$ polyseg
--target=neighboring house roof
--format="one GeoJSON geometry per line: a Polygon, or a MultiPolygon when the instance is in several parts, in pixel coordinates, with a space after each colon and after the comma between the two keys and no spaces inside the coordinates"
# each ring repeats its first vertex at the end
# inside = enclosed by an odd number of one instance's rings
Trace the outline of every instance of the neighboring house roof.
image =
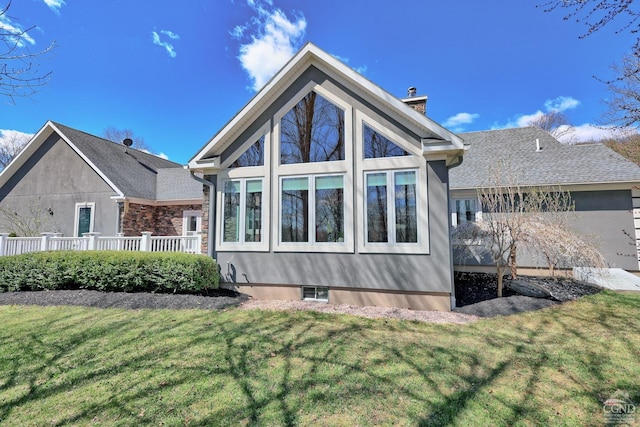
{"type": "Polygon", "coordinates": [[[203,146],[189,162],[189,169],[201,171],[218,169],[220,165],[219,156],[235,139],[248,126],[279,96],[284,93],[291,83],[311,67],[315,67],[326,74],[336,79],[373,105],[378,105],[398,121],[416,130],[421,136],[423,154],[445,156],[449,163],[456,163],[465,147],[461,138],[407,105],[398,98],[385,91],[339,60],[311,43],[307,43],[213,138],[203,146]]]}
{"type": "MultiPolygon", "coordinates": [[[[159,186],[160,176],[166,174],[160,170],[172,170],[171,175],[174,179],[170,182],[172,194],[179,195],[178,199],[191,199],[202,198],[202,184],[191,178],[190,173],[180,164],[80,131],[52,121],[48,121],[19,154],[0,174],[0,187],[6,182],[44,142],[54,132],[58,133],[63,140],[95,170],[115,192],[117,197],[135,198],[153,201],[158,200],[168,200],[166,190],[159,186]],[[162,191],[162,198],[157,196],[162,191]]],[[[162,184],[167,186],[167,180],[162,179],[162,184]]]]}
{"type": "Polygon", "coordinates": [[[559,142],[547,132],[537,127],[518,128],[464,133],[459,134],[471,147],[465,154],[462,164],[450,170],[450,189],[470,189],[482,187],[495,181],[491,176],[491,170],[496,167],[499,160],[505,160],[510,166],[511,171],[517,175],[518,183],[523,186],[588,184],[603,183],[627,183],[640,181],[640,167],[601,144],[589,144],[567,145],[559,142]],[[541,149],[537,150],[536,139],[541,149]]]}

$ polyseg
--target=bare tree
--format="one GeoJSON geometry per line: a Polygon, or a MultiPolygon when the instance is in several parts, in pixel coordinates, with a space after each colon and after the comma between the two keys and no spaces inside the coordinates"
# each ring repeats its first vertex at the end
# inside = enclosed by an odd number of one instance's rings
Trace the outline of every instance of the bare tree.
{"type": "Polygon", "coordinates": [[[19,237],[34,237],[38,236],[47,229],[47,231],[56,231],[50,228],[57,228],[53,221],[54,212],[52,208],[44,206],[41,199],[40,198],[29,203],[24,210],[19,211],[11,207],[6,207],[0,208],[0,220],[3,224],[2,225],[5,229],[19,237]]]}
{"type": "Polygon", "coordinates": [[[635,133],[615,139],[610,139],[602,141],[607,147],[615,151],[619,154],[640,166],[640,134],[635,133]]]}
{"type": "Polygon", "coordinates": [[[122,143],[126,139],[131,139],[133,143],[132,147],[142,151],[151,152],[150,148],[145,142],[143,137],[136,136],[132,130],[127,128],[123,129],[119,129],[113,126],[110,126],[103,130],[103,137],[113,142],[122,143]]]}
{"type": "Polygon", "coordinates": [[[51,75],[51,71],[41,71],[37,61],[46,57],[55,48],[55,41],[44,49],[33,52],[29,50],[29,45],[35,44],[35,40],[28,34],[37,27],[33,26],[25,29],[14,22],[14,18],[10,17],[8,13],[12,1],[8,1],[5,7],[0,10],[0,95],[8,98],[14,103],[16,97],[27,97],[32,95],[40,88],[48,83],[51,75]]]}
{"type": "Polygon", "coordinates": [[[575,131],[575,129],[570,123],[565,114],[559,111],[551,111],[531,121],[529,124],[544,130],[563,143],[573,143],[574,141],[573,135],[575,131]]]}
{"type": "Polygon", "coordinates": [[[640,51],[636,51],[625,56],[620,64],[614,64],[611,68],[615,74],[615,78],[606,82],[611,95],[610,99],[604,100],[608,107],[603,116],[603,122],[616,129],[620,129],[637,128],[640,123],[640,72],[640,51]]]}
{"type": "Polygon", "coordinates": [[[29,142],[30,135],[15,132],[11,132],[3,131],[5,132],[0,132],[3,136],[0,142],[0,171],[4,169],[23,148],[29,142]]]}
{"type": "Polygon", "coordinates": [[[509,266],[512,280],[517,277],[517,249],[525,249],[532,253],[539,253],[543,255],[553,276],[557,267],[567,267],[582,266],[601,267],[607,264],[588,238],[577,233],[571,229],[567,214],[575,208],[569,194],[559,188],[547,187],[533,187],[525,188],[521,186],[519,176],[510,170],[508,161],[500,160],[491,170],[491,182],[477,191],[483,210],[482,220],[476,223],[468,222],[456,228],[453,232],[453,245],[464,251],[480,251],[489,255],[496,268],[498,284],[498,297],[502,296],[504,274],[509,266]]]}
{"type": "MultiPolygon", "coordinates": [[[[579,37],[584,38],[598,31],[612,22],[616,21],[621,24],[616,31],[616,33],[628,32],[632,34],[637,34],[640,30],[640,13],[633,8],[633,0],[552,0],[539,5],[546,12],[551,12],[557,10],[564,10],[566,15],[562,18],[566,21],[574,20],[585,24],[587,28],[586,32],[579,37]]],[[[634,52],[640,53],[640,39],[636,39],[633,48],[634,52]]]]}

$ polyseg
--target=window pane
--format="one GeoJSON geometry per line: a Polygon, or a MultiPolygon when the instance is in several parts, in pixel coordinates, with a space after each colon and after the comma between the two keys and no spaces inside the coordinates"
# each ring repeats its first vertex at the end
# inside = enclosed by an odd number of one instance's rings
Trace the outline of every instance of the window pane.
{"type": "Polygon", "coordinates": [[[468,199],[466,200],[456,200],[456,216],[458,225],[463,224],[469,222],[475,222],[476,208],[476,199],[468,199]]]}
{"type": "Polygon", "coordinates": [[[245,242],[261,242],[261,217],[262,181],[259,180],[246,181],[246,194],[245,217],[245,242]]]}
{"type": "Polygon", "coordinates": [[[344,160],[344,111],[314,92],[310,92],[281,119],[281,139],[280,144],[281,164],[287,164],[344,160]]]}
{"type": "Polygon", "coordinates": [[[308,184],[308,178],[291,178],[282,180],[282,203],[281,234],[283,242],[308,242],[309,197],[308,184]]]}
{"type": "Polygon", "coordinates": [[[395,175],[395,187],[396,243],[417,243],[417,216],[416,193],[416,172],[397,172],[395,175]]]}
{"type": "Polygon", "coordinates": [[[252,166],[264,166],[264,145],[265,137],[263,136],[250,147],[234,162],[228,167],[232,168],[252,166]]]}
{"type": "Polygon", "coordinates": [[[226,181],[224,188],[224,198],[223,241],[228,242],[239,242],[239,226],[240,212],[239,208],[240,204],[240,181],[226,181]]]}
{"type": "Polygon", "coordinates": [[[190,232],[196,232],[197,230],[197,216],[193,215],[191,215],[187,217],[187,231],[190,232]]]}
{"type": "Polygon", "coordinates": [[[365,158],[378,158],[402,156],[406,156],[410,154],[404,150],[390,140],[366,125],[363,125],[364,153],[365,158]]]}
{"type": "Polygon", "coordinates": [[[343,189],[344,185],[342,176],[328,176],[326,177],[317,177],[315,190],[316,218],[316,242],[344,242],[344,206],[343,189]]]}
{"type": "Polygon", "coordinates": [[[78,237],[82,237],[83,233],[91,232],[91,207],[80,207],[78,214],[78,237]]]}
{"type": "Polygon", "coordinates": [[[367,242],[388,242],[387,225],[387,196],[386,173],[378,174],[367,174],[367,242]]]}

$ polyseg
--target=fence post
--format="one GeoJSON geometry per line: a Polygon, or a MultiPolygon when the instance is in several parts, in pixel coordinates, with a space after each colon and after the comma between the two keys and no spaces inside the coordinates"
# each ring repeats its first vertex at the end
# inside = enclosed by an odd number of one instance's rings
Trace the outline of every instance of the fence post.
{"type": "Polygon", "coordinates": [[[40,251],[44,252],[45,251],[49,250],[49,240],[52,234],[53,233],[45,232],[41,234],[41,240],[40,251]]]}
{"type": "Polygon", "coordinates": [[[140,247],[140,251],[151,251],[151,241],[150,237],[152,233],[150,232],[142,232],[141,235],[142,235],[141,240],[140,247]]]}
{"type": "Polygon", "coordinates": [[[8,240],[9,233],[0,233],[0,256],[4,256],[6,251],[6,248],[5,248],[8,241],[7,238],[8,240]]]}
{"type": "Polygon", "coordinates": [[[118,251],[122,251],[123,249],[123,245],[124,241],[122,238],[124,237],[124,233],[120,232],[115,234],[118,238],[117,243],[117,249],[118,251]]]}
{"type": "Polygon", "coordinates": [[[197,239],[195,248],[193,248],[193,253],[195,254],[199,254],[201,253],[202,237],[202,232],[198,233],[196,233],[197,239]]]}
{"type": "Polygon", "coordinates": [[[87,250],[96,250],[97,246],[97,239],[100,235],[102,233],[96,232],[90,232],[88,233],[83,233],[83,237],[89,237],[87,250]]]}

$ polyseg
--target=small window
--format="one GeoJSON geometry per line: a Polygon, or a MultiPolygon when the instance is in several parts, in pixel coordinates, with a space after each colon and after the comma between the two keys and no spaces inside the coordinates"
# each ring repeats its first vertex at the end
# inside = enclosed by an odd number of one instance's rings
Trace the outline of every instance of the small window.
{"type": "Polygon", "coordinates": [[[365,159],[391,157],[408,156],[409,153],[381,134],[363,123],[363,135],[364,155],[365,159]]]}
{"type": "Polygon", "coordinates": [[[264,156],[265,136],[263,136],[252,145],[229,166],[229,168],[234,168],[256,166],[264,166],[264,156]]]}
{"type": "Polygon", "coordinates": [[[329,296],[329,291],[328,287],[319,287],[304,286],[302,289],[302,300],[328,302],[329,296]]]}
{"type": "Polygon", "coordinates": [[[476,222],[479,218],[480,213],[478,208],[479,204],[477,199],[455,199],[453,205],[454,210],[452,217],[452,222],[454,226],[460,225],[471,222],[476,222]]]}
{"type": "Polygon", "coordinates": [[[189,210],[191,211],[183,211],[183,236],[193,236],[198,234],[201,230],[201,219],[202,215],[201,211],[189,210]]]}
{"type": "Polygon", "coordinates": [[[313,91],[307,95],[282,117],[280,121],[280,164],[291,164],[345,160],[345,112],[341,109],[313,91]]]}

